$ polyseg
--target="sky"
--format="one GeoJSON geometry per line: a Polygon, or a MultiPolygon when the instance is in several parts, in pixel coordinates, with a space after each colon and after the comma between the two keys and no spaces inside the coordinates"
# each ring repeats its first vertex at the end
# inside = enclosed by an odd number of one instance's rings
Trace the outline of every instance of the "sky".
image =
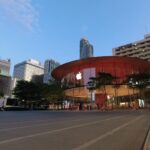
{"type": "Polygon", "coordinates": [[[150,0],[0,0],[0,59],[11,59],[11,73],[12,73],[14,65],[30,58],[38,60],[42,63],[47,59],[54,59],[62,64],[74,60],[79,59],[79,40],[85,36],[94,47],[94,56],[101,56],[112,55],[112,48],[131,42],[143,39],[143,35],[150,33],[150,0]]]}

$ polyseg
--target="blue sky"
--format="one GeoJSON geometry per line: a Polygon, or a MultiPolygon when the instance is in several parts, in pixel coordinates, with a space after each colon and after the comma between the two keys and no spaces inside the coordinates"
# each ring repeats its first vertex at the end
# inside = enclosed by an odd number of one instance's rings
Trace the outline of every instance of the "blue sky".
{"type": "Polygon", "coordinates": [[[87,37],[94,48],[94,56],[112,55],[112,48],[130,42],[142,39],[144,35],[150,33],[150,0],[0,0],[0,58],[5,59],[10,58],[12,62],[12,71],[13,69],[13,65],[22,61],[32,58],[39,60],[43,63],[45,59],[54,59],[60,63],[64,63],[79,58],[79,42],[82,37],[87,37]]]}

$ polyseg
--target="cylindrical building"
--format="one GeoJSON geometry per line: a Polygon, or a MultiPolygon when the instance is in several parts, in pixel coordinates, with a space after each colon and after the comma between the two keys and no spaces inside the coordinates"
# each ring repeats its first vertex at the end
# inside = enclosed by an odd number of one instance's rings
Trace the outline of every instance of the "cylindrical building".
{"type": "MultiPolygon", "coordinates": [[[[113,76],[116,76],[119,80],[120,83],[125,80],[128,75],[139,73],[150,72],[150,62],[141,59],[128,57],[116,56],[106,56],[104,57],[93,57],[85,59],[77,60],[66,63],[60,66],[53,70],[52,75],[55,79],[61,81],[62,85],[66,88],[65,93],[67,97],[71,97],[75,99],[79,99],[86,100],[90,98],[90,93],[88,89],[87,88],[87,84],[89,81],[91,77],[96,77],[100,71],[101,72],[109,73],[113,76]]],[[[117,96],[122,96],[131,95],[133,94],[133,90],[129,88],[125,85],[121,85],[117,90],[117,96]]],[[[110,84],[106,89],[108,95],[113,96],[116,94],[114,89],[110,84]]],[[[101,91],[97,89],[94,94],[98,94],[102,92],[101,91]]],[[[139,91],[135,90],[134,92],[135,94],[139,91]]]]}

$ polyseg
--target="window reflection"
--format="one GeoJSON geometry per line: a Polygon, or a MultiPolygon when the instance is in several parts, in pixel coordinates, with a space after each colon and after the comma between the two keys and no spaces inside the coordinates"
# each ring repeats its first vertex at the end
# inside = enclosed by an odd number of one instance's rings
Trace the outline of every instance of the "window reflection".
{"type": "Polygon", "coordinates": [[[85,68],[87,69],[80,70],[77,72],[73,72],[68,74],[63,78],[61,82],[62,82],[62,84],[63,88],[68,89],[77,87],[81,87],[86,86],[89,81],[90,77],[94,77],[96,76],[96,72],[95,70],[97,69],[93,68],[85,68]],[[78,77],[80,72],[81,76],[81,77],[78,78],[77,75],[78,77]]]}

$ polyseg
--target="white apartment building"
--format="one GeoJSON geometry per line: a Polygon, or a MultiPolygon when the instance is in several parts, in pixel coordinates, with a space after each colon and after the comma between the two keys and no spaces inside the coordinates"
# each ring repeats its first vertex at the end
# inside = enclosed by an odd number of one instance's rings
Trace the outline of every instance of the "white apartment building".
{"type": "Polygon", "coordinates": [[[44,74],[44,68],[39,61],[33,60],[34,59],[29,59],[29,60],[16,64],[14,67],[13,77],[16,78],[18,79],[16,80],[19,80],[32,81],[35,76],[40,76],[44,74]]]}
{"type": "Polygon", "coordinates": [[[53,77],[51,76],[51,72],[57,67],[61,64],[51,59],[47,59],[44,64],[44,74],[43,83],[49,84],[48,83],[53,80],[53,77]]]}
{"type": "Polygon", "coordinates": [[[117,56],[121,56],[136,57],[149,61],[150,61],[150,34],[148,34],[144,36],[144,39],[130,43],[114,48],[113,48],[112,52],[113,50],[113,55],[117,56]]]}

